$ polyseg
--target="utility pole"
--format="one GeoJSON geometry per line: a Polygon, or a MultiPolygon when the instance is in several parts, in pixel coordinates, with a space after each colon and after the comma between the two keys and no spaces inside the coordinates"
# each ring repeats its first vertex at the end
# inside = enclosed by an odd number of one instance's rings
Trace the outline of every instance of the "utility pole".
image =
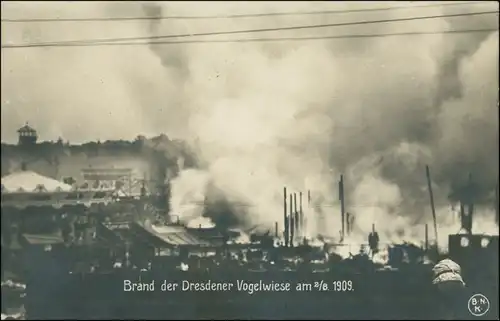
{"type": "Polygon", "coordinates": [[[339,187],[339,199],[341,203],[341,239],[344,240],[345,236],[345,212],[344,193],[344,184],[343,175],[340,176],[339,187]]]}
{"type": "Polygon", "coordinates": [[[289,195],[289,215],[288,220],[289,224],[290,224],[288,228],[289,230],[289,243],[290,247],[293,247],[294,230],[293,221],[293,195],[291,192],[289,195]]]}
{"type": "Polygon", "coordinates": [[[287,190],[285,186],[284,188],[284,229],[284,237],[285,247],[288,247],[289,239],[288,221],[287,214],[287,190]]]}
{"type": "Polygon", "coordinates": [[[430,198],[430,202],[432,213],[434,229],[435,239],[436,248],[438,248],[438,236],[437,225],[435,208],[431,180],[430,174],[430,170],[428,165],[426,165],[426,175],[429,193],[430,198]]]}
{"type": "Polygon", "coordinates": [[[496,213],[495,220],[496,224],[499,225],[499,186],[498,181],[496,186],[495,193],[495,209],[496,213]]]}

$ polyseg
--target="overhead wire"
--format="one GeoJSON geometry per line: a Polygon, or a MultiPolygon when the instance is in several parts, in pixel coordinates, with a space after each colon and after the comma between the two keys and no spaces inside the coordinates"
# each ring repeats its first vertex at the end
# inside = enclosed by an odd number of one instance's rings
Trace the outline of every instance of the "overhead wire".
{"type": "Polygon", "coordinates": [[[32,18],[22,19],[18,18],[14,19],[9,18],[1,19],[2,22],[13,23],[46,22],[102,22],[125,21],[156,20],[189,20],[212,19],[227,19],[250,18],[266,17],[287,16],[319,15],[370,12],[376,12],[422,8],[442,7],[468,5],[481,4],[489,4],[493,1],[465,1],[463,2],[449,2],[434,4],[411,6],[398,6],[375,8],[346,9],[330,10],[306,11],[285,12],[263,13],[238,14],[222,15],[190,16],[163,16],[165,15],[151,16],[121,17],[98,17],[76,18],[32,18]]]}
{"type": "Polygon", "coordinates": [[[252,29],[225,31],[219,31],[199,33],[176,34],[170,35],[149,36],[145,37],[131,37],[99,39],[86,39],[65,41],[47,42],[24,44],[2,44],[2,48],[19,48],[36,47],[63,46],[71,44],[81,44],[92,43],[92,44],[128,41],[138,41],[143,40],[147,41],[160,39],[181,38],[204,36],[229,35],[240,34],[269,32],[278,31],[301,30],[309,29],[328,28],[346,26],[363,25],[400,22],[446,18],[473,16],[499,13],[497,11],[482,11],[476,12],[452,14],[448,14],[424,16],[417,16],[401,18],[374,20],[368,20],[348,22],[327,24],[305,25],[283,27],[252,29]]]}
{"type": "Polygon", "coordinates": [[[21,45],[2,45],[2,49],[28,48],[45,47],[55,47],[59,48],[68,47],[98,47],[121,46],[163,45],[201,44],[220,43],[241,43],[264,42],[279,42],[302,41],[333,40],[368,38],[377,38],[426,35],[438,35],[461,34],[482,33],[486,33],[498,31],[498,29],[490,28],[484,29],[454,30],[433,31],[411,32],[388,33],[376,34],[351,34],[327,36],[292,37],[255,38],[241,39],[217,40],[218,39],[204,40],[167,41],[141,42],[124,42],[102,43],[84,43],[62,44],[52,43],[54,44],[34,45],[29,44],[21,45]]]}

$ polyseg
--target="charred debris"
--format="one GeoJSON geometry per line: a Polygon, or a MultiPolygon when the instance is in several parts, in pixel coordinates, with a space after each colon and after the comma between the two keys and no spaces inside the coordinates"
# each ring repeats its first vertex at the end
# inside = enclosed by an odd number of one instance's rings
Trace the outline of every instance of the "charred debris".
{"type": "MultiPolygon", "coordinates": [[[[470,197],[462,200],[460,204],[461,232],[449,236],[449,253],[439,253],[437,241],[438,230],[429,166],[425,170],[429,189],[430,210],[433,220],[433,226],[422,225],[425,236],[421,246],[410,243],[382,244],[375,222],[362,244],[350,244],[350,237],[355,229],[355,216],[347,210],[344,175],[340,176],[338,184],[340,211],[328,215],[340,215],[341,226],[331,226],[332,230],[340,229],[340,236],[335,240],[319,235],[311,235],[309,225],[315,212],[312,191],[301,192],[283,188],[283,214],[281,222],[275,222],[274,228],[263,232],[257,228],[244,230],[235,228],[228,224],[216,224],[211,227],[201,226],[185,226],[170,209],[169,202],[170,185],[168,176],[162,177],[165,186],[157,193],[149,194],[143,187],[140,199],[124,199],[107,206],[118,207],[130,204],[132,215],[127,218],[112,219],[104,212],[97,216],[90,217],[84,225],[94,230],[88,238],[94,241],[86,245],[66,240],[63,247],[68,254],[68,267],[70,271],[84,267],[81,273],[119,268],[129,268],[142,270],[157,269],[192,270],[207,270],[231,267],[245,271],[304,271],[326,272],[344,268],[350,271],[391,271],[414,267],[429,270],[430,264],[445,256],[452,258],[466,269],[473,269],[478,261],[498,267],[498,237],[473,233],[474,199],[470,197]],[[72,251],[82,251],[87,254],[90,247],[99,248],[99,256],[91,258],[79,257],[76,264],[72,251]]],[[[82,228],[75,226],[67,228],[65,240],[73,239],[67,235],[75,233],[82,228]]],[[[498,187],[496,193],[496,215],[498,218],[498,187]]]]}
{"type": "MultiPolygon", "coordinates": [[[[314,215],[311,191],[304,192],[291,192],[287,187],[283,187],[283,221],[274,223],[274,230],[255,232],[259,228],[243,230],[230,228],[228,224],[217,224],[212,227],[187,227],[182,225],[173,213],[169,213],[168,198],[165,194],[156,202],[165,204],[160,212],[165,213],[166,219],[156,219],[154,224],[180,228],[201,241],[185,246],[179,245],[180,251],[176,259],[182,261],[194,256],[203,257],[202,261],[218,261],[217,267],[225,261],[238,265],[257,265],[261,269],[295,269],[306,266],[315,269],[330,269],[336,266],[347,266],[372,269],[397,269],[406,266],[426,266],[445,256],[449,256],[461,262],[465,252],[474,251],[480,259],[487,253],[498,250],[498,236],[472,235],[472,224],[474,212],[474,203],[472,198],[464,198],[460,206],[462,230],[459,234],[449,236],[449,253],[440,253],[438,243],[438,230],[430,170],[428,165],[425,169],[428,186],[430,210],[432,217],[432,227],[426,224],[422,226],[425,236],[421,245],[405,242],[398,244],[380,244],[380,237],[374,223],[363,244],[349,244],[349,237],[355,227],[355,215],[347,211],[344,182],[344,175],[340,176],[338,183],[340,210],[340,237],[334,241],[321,236],[313,237],[307,233],[308,215],[314,215]],[[464,249],[464,237],[470,240],[470,249],[464,249]]],[[[498,187],[496,192],[498,204],[498,187]]],[[[170,188],[165,187],[165,193],[170,188]]]]}

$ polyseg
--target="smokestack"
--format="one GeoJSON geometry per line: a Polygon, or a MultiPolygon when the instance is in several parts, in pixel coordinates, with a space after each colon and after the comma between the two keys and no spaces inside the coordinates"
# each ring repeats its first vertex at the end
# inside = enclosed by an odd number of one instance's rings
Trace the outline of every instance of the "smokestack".
{"type": "Polygon", "coordinates": [[[299,236],[303,236],[304,234],[304,216],[303,209],[302,196],[302,192],[300,192],[299,195],[299,212],[300,210],[299,217],[299,236]]]}
{"type": "Polygon", "coordinates": [[[372,232],[375,233],[375,225],[373,222],[372,227],[372,232]]]}
{"type": "Polygon", "coordinates": [[[297,205],[297,193],[295,193],[293,194],[294,202],[294,221],[295,233],[294,233],[297,237],[299,234],[299,224],[300,226],[299,217],[299,209],[297,205]]]}
{"type": "Polygon", "coordinates": [[[341,238],[343,239],[345,236],[345,211],[344,196],[344,192],[343,175],[340,175],[339,188],[339,199],[341,203],[341,238]]]}
{"type": "Polygon", "coordinates": [[[290,213],[289,218],[290,222],[289,231],[290,231],[289,242],[290,246],[293,247],[294,231],[294,219],[293,221],[294,216],[293,201],[293,197],[291,193],[289,195],[290,210],[289,213],[290,213]]]}
{"type": "Polygon", "coordinates": [[[275,236],[277,239],[278,235],[278,222],[275,222],[275,236]]]}
{"type": "Polygon", "coordinates": [[[428,236],[428,224],[425,224],[425,251],[428,251],[429,247],[428,236]]]}
{"type": "Polygon", "coordinates": [[[287,190],[285,186],[284,189],[284,233],[285,247],[288,247],[289,235],[288,227],[287,208],[287,190]]]}

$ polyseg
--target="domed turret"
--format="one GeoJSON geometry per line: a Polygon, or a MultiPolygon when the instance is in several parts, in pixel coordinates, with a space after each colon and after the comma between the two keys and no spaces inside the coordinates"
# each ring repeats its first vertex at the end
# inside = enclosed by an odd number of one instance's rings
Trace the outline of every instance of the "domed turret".
{"type": "Polygon", "coordinates": [[[37,141],[38,137],[36,130],[31,127],[26,122],[25,126],[21,127],[18,131],[19,139],[18,144],[26,146],[27,145],[35,145],[37,141]]]}

